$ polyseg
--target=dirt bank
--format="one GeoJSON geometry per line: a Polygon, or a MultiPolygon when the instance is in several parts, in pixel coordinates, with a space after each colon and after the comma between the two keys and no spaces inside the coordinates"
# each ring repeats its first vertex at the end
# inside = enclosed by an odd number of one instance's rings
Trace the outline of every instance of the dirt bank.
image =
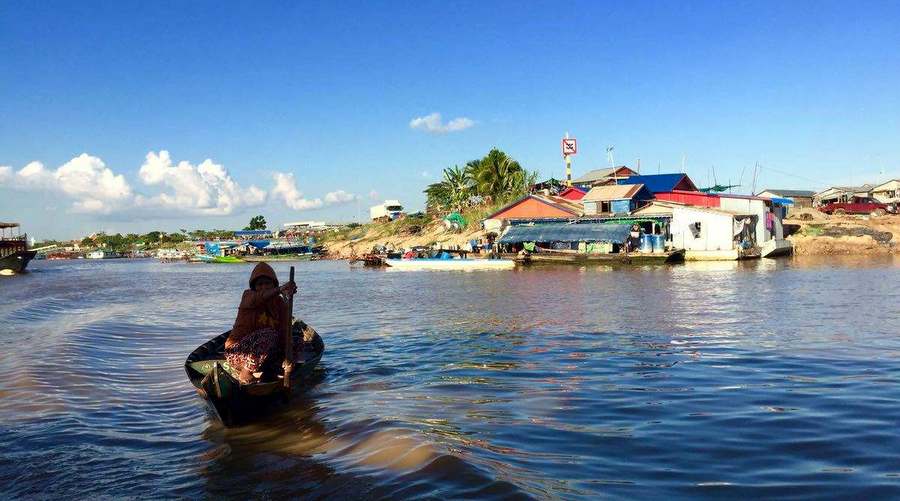
{"type": "Polygon", "coordinates": [[[462,230],[447,229],[441,221],[432,221],[420,227],[397,226],[397,223],[371,224],[362,226],[324,242],[329,258],[338,259],[344,259],[369,252],[377,245],[382,245],[398,249],[419,246],[430,246],[437,244],[444,248],[455,248],[463,246],[472,239],[478,239],[484,237],[484,233],[480,228],[480,221],[469,224],[467,228],[462,230]]]}
{"type": "Polygon", "coordinates": [[[900,216],[888,215],[879,217],[863,216],[830,216],[811,209],[805,209],[793,213],[784,222],[787,231],[793,231],[788,239],[793,243],[795,255],[878,255],[900,253],[900,216]]]}

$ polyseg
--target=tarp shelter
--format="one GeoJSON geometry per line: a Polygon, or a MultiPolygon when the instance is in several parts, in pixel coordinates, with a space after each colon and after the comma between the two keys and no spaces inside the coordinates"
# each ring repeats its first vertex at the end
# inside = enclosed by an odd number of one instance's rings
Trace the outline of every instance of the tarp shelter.
{"type": "Polygon", "coordinates": [[[626,224],[592,223],[573,224],[557,223],[549,223],[547,224],[523,225],[513,226],[499,239],[499,243],[508,244],[526,242],[605,242],[622,243],[629,235],[632,225],[626,224]]]}

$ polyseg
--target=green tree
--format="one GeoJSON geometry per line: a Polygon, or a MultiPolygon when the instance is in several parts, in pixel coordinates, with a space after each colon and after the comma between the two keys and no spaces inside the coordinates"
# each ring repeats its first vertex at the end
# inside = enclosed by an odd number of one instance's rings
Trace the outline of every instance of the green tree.
{"type": "Polygon", "coordinates": [[[442,182],[446,185],[451,209],[456,211],[460,211],[467,205],[470,198],[473,194],[473,182],[469,168],[461,168],[455,166],[443,170],[444,178],[442,182]]]}
{"type": "Polygon", "coordinates": [[[503,201],[518,197],[526,193],[530,182],[536,179],[536,173],[531,173],[522,168],[518,162],[501,150],[493,148],[483,159],[469,162],[468,167],[475,182],[477,193],[483,197],[496,201],[503,201]]]}
{"type": "Polygon", "coordinates": [[[257,215],[250,219],[249,225],[245,227],[244,230],[266,230],[267,224],[265,218],[261,215],[257,215]]]}
{"type": "Polygon", "coordinates": [[[431,184],[423,191],[426,195],[426,207],[429,212],[439,212],[450,207],[452,203],[449,186],[444,181],[431,184]]]}

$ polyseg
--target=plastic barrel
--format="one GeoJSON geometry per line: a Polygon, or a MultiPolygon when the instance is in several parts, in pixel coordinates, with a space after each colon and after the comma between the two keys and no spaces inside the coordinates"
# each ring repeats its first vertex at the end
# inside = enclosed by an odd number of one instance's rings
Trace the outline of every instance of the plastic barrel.
{"type": "Polygon", "coordinates": [[[665,244],[664,235],[651,235],[652,239],[652,248],[653,252],[657,253],[661,253],[665,251],[665,244]]]}
{"type": "Polygon", "coordinates": [[[651,235],[645,235],[647,234],[641,236],[640,245],[640,252],[645,252],[647,253],[652,252],[652,248],[651,235]]]}

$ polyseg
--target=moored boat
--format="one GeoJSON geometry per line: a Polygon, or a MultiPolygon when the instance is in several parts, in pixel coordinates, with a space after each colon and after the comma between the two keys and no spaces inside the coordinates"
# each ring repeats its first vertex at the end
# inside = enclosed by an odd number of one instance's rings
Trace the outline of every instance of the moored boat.
{"type": "Polygon", "coordinates": [[[13,235],[12,230],[21,226],[17,223],[6,223],[0,222],[0,271],[6,270],[10,270],[10,273],[20,273],[24,271],[31,260],[35,258],[36,251],[28,250],[27,235],[18,234],[13,235]]]}
{"type": "Polygon", "coordinates": [[[386,259],[384,262],[389,268],[399,270],[427,270],[438,271],[449,270],[458,271],[503,270],[513,269],[515,266],[515,261],[508,259],[466,259],[414,258],[412,259],[386,259]]]}
{"type": "MultiPolygon", "coordinates": [[[[225,359],[224,346],[230,332],[228,331],[211,339],[193,351],[185,360],[185,370],[188,377],[210,409],[227,427],[246,423],[270,406],[278,404],[285,396],[283,376],[276,380],[242,385],[225,359]]],[[[308,377],[321,359],[325,348],[324,343],[316,331],[300,320],[294,320],[293,331],[294,344],[302,347],[302,353],[295,361],[290,377],[292,391],[302,386],[304,379],[308,377]]]]}

